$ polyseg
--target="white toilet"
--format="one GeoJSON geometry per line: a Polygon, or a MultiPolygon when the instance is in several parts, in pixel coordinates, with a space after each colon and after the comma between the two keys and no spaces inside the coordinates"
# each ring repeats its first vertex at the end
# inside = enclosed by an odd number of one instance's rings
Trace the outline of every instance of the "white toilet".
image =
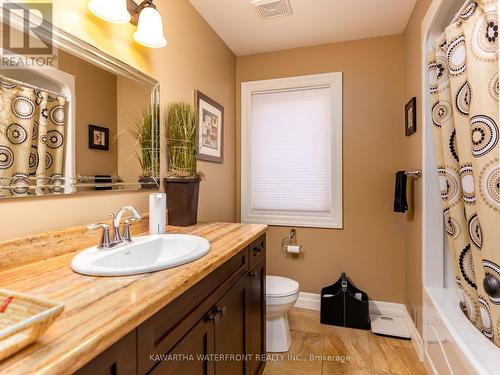
{"type": "Polygon", "coordinates": [[[291,345],[291,338],[287,313],[293,306],[299,295],[299,282],[285,277],[266,275],[266,320],[267,328],[266,343],[268,352],[287,352],[291,345]]]}

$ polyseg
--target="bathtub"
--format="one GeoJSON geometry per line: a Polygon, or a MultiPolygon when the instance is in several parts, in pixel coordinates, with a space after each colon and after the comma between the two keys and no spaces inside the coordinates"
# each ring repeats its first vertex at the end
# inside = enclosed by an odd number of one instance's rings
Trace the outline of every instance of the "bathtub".
{"type": "Polygon", "coordinates": [[[495,375],[500,374],[500,349],[486,338],[480,331],[476,329],[464,315],[459,307],[458,291],[453,288],[446,288],[424,287],[424,364],[429,374],[444,375],[495,375]]]}

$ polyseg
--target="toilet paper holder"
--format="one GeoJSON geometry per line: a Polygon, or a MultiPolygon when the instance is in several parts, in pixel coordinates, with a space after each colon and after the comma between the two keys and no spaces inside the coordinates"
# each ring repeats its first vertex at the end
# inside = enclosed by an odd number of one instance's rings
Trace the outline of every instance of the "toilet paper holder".
{"type": "Polygon", "coordinates": [[[298,254],[301,250],[301,246],[297,244],[297,233],[296,229],[292,228],[289,233],[287,237],[283,238],[281,245],[281,249],[289,253],[296,254],[298,254]]]}

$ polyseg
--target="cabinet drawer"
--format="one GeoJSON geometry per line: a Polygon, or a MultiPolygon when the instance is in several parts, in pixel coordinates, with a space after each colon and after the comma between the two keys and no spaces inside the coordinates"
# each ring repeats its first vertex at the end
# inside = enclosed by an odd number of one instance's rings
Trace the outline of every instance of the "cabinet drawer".
{"type": "Polygon", "coordinates": [[[250,268],[252,268],[260,261],[265,258],[266,248],[266,236],[264,235],[258,239],[250,244],[249,249],[250,264],[250,268]]]}
{"type": "Polygon", "coordinates": [[[157,363],[151,360],[151,355],[168,353],[183,336],[195,325],[232,286],[248,272],[249,265],[248,250],[245,248],[199,282],[137,328],[138,356],[138,364],[139,374],[145,374],[157,363]]]}

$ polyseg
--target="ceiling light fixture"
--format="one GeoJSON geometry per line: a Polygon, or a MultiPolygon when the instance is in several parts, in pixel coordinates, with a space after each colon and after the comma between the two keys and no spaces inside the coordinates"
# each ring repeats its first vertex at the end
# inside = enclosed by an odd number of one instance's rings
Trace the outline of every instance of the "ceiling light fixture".
{"type": "Polygon", "coordinates": [[[150,48],[159,48],[164,47],[167,43],[164,34],[162,17],[151,0],[144,0],[141,4],[137,5],[133,0],[90,0],[88,4],[88,8],[93,14],[102,19],[109,22],[118,24],[131,22],[132,24],[137,25],[137,30],[133,35],[133,39],[140,44],[150,48]]]}
{"type": "Polygon", "coordinates": [[[127,9],[127,0],[91,0],[88,4],[88,9],[96,16],[108,22],[118,24],[125,24],[131,21],[131,16],[127,9]]]}

